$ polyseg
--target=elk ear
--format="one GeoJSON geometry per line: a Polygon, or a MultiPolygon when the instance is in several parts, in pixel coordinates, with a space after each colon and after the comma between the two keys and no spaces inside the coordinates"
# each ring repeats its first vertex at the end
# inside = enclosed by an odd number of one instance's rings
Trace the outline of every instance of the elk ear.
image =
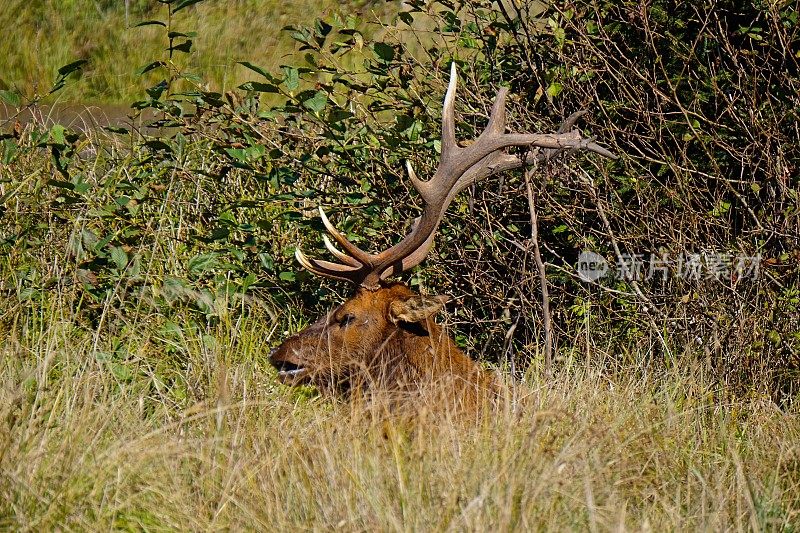
{"type": "Polygon", "coordinates": [[[439,312],[451,297],[447,296],[427,296],[415,295],[405,300],[396,300],[391,303],[389,309],[389,316],[391,321],[395,324],[401,322],[414,323],[421,322],[439,312]]]}

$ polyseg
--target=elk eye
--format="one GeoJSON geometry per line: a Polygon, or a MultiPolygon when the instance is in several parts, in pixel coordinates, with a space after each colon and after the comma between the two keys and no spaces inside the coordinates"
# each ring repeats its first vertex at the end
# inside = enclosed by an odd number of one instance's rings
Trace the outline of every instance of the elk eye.
{"type": "Polygon", "coordinates": [[[339,323],[338,323],[340,327],[344,327],[348,325],[354,321],[356,317],[352,314],[348,313],[343,316],[339,321],[339,323]]]}

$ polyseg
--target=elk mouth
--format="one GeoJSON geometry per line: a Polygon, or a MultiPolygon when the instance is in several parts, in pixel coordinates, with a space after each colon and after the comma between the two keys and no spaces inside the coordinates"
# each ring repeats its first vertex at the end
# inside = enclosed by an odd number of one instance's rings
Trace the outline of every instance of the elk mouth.
{"type": "Polygon", "coordinates": [[[277,371],[279,381],[284,384],[296,385],[305,382],[309,376],[309,372],[307,368],[292,362],[282,360],[280,361],[270,361],[277,371]]]}

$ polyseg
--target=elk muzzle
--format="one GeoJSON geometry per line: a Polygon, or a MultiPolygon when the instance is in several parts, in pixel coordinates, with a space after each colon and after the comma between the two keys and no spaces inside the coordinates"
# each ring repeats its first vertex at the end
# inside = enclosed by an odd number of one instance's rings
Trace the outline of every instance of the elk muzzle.
{"type": "Polygon", "coordinates": [[[277,371],[278,378],[281,383],[288,385],[298,385],[306,383],[310,381],[310,370],[307,365],[303,362],[296,348],[298,340],[296,335],[272,350],[269,355],[269,362],[277,371]]]}

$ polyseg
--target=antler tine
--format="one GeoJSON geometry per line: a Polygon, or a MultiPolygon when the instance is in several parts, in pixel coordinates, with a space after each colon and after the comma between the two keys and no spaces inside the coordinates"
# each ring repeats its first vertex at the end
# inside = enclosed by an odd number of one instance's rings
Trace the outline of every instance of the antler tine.
{"type": "Polygon", "coordinates": [[[327,236],[323,234],[322,237],[326,248],[338,259],[344,263],[349,266],[356,267],[362,266],[354,259],[336,248],[327,236]]]}
{"type": "Polygon", "coordinates": [[[619,159],[616,155],[600,145],[586,138],[585,142],[580,147],[608,158],[614,160],[619,159]]]}
{"type": "Polygon", "coordinates": [[[508,89],[504,87],[499,90],[492,108],[488,124],[482,135],[491,134],[502,134],[505,132],[506,124],[506,108],[505,106],[508,89]]]}
{"type": "Polygon", "coordinates": [[[380,274],[380,279],[385,279],[389,277],[406,271],[416,266],[423,261],[428,254],[434,243],[435,232],[431,232],[426,241],[419,247],[406,257],[399,262],[392,265],[396,268],[388,268],[380,274]]]}
{"type": "MultiPolygon", "coordinates": [[[[578,118],[586,114],[587,110],[579,110],[579,111],[572,113],[561,125],[557,131],[558,134],[568,133],[574,125],[578,118]]],[[[541,153],[539,159],[546,160],[550,158],[554,155],[560,152],[561,149],[555,148],[547,148],[541,153]]],[[[572,148],[572,153],[578,148],[572,148]]]]}
{"type": "Polygon", "coordinates": [[[295,250],[295,258],[305,269],[317,275],[348,281],[355,283],[359,283],[364,276],[362,271],[363,267],[351,267],[325,261],[308,258],[298,245],[295,250]]]}
{"type": "Polygon", "coordinates": [[[580,110],[573,113],[563,122],[559,128],[557,133],[561,134],[565,133],[571,129],[577,120],[579,118],[588,112],[585,110],[580,110]]]}
{"type": "Polygon", "coordinates": [[[507,88],[500,89],[494,102],[486,128],[470,146],[460,148],[456,143],[454,109],[457,84],[457,69],[454,61],[450,70],[450,78],[443,105],[442,122],[441,158],[433,177],[425,182],[418,178],[410,163],[406,161],[409,178],[424,201],[423,211],[406,237],[393,246],[375,255],[367,253],[352,243],[334,227],[320,207],[320,215],[327,230],[344,251],[338,250],[326,236],[325,243],[328,250],[344,264],[308,259],[298,247],[296,254],[298,261],[311,272],[321,275],[350,281],[369,289],[379,288],[381,280],[414,267],[424,259],[432,247],[436,230],[443,219],[445,211],[455,196],[467,186],[502,171],[520,167],[527,163],[543,159],[559,151],[584,149],[615,159],[613,154],[590,139],[583,138],[578,130],[569,131],[584,111],[574,113],[564,121],[556,134],[521,134],[505,133],[507,88]],[[519,155],[506,153],[504,149],[513,146],[534,147],[542,149],[519,155]]]}
{"type": "Polygon", "coordinates": [[[409,178],[412,184],[417,191],[426,203],[430,200],[431,192],[430,183],[420,180],[417,176],[411,165],[410,161],[406,160],[406,167],[409,178]]]}
{"type": "Polygon", "coordinates": [[[456,154],[453,153],[458,150],[455,135],[455,123],[454,112],[455,98],[458,80],[456,63],[454,60],[451,65],[450,77],[447,90],[444,101],[442,119],[441,157],[443,162],[456,154]]]}
{"type": "Polygon", "coordinates": [[[318,274],[322,274],[317,269],[312,262],[302,251],[302,250],[298,244],[295,249],[295,257],[298,262],[305,268],[313,273],[318,274]]]}
{"type": "Polygon", "coordinates": [[[336,241],[355,259],[363,265],[371,265],[374,258],[368,253],[362,250],[357,246],[349,241],[330,221],[321,206],[318,209],[323,223],[327,230],[336,241]]]}

